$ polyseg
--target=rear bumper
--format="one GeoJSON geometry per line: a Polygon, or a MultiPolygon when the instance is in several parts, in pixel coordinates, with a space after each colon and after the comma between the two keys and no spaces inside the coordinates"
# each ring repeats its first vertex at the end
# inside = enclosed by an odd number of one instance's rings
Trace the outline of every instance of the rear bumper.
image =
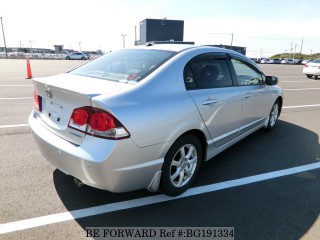
{"type": "Polygon", "coordinates": [[[92,137],[87,135],[84,140],[79,146],[69,142],[56,135],[46,128],[40,118],[32,112],[29,118],[29,124],[32,130],[34,138],[43,156],[54,166],[66,174],[71,175],[81,180],[84,184],[114,192],[123,192],[146,188],[148,187],[156,173],[161,169],[164,159],[164,154],[167,150],[166,144],[159,144],[142,148],[137,147],[131,139],[115,140],[109,140],[92,137]]]}
{"type": "Polygon", "coordinates": [[[304,74],[316,75],[320,75],[320,69],[318,68],[314,68],[308,67],[310,68],[304,68],[303,71],[304,74]]]}

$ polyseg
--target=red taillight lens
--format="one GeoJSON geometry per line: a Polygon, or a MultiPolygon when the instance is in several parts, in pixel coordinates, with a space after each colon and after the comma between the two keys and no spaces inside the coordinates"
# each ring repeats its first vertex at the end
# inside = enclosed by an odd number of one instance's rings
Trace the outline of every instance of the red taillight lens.
{"type": "Polygon", "coordinates": [[[101,109],[89,107],[82,107],[74,110],[69,121],[69,127],[76,130],[89,134],[96,137],[111,139],[119,139],[128,138],[130,135],[128,131],[125,128],[114,116],[107,112],[101,109]]]}
{"type": "Polygon", "coordinates": [[[88,121],[89,113],[86,109],[77,109],[75,110],[74,110],[72,114],[71,119],[72,120],[74,124],[81,126],[85,125],[88,121]]]}
{"type": "Polygon", "coordinates": [[[89,126],[94,130],[101,131],[105,131],[115,128],[115,124],[114,119],[111,115],[105,112],[96,112],[92,114],[89,126]]]}
{"type": "Polygon", "coordinates": [[[306,68],[308,68],[308,65],[306,64],[303,66],[306,68]]]}
{"type": "Polygon", "coordinates": [[[37,90],[34,90],[34,96],[33,94],[34,102],[34,106],[37,110],[41,112],[42,110],[42,97],[38,95],[39,94],[35,91],[37,90]]]}

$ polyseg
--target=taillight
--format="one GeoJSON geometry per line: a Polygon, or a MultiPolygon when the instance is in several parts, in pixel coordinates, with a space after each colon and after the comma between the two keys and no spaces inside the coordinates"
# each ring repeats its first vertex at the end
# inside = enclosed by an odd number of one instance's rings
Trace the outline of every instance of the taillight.
{"type": "Polygon", "coordinates": [[[86,133],[96,137],[104,138],[109,139],[119,139],[128,138],[130,135],[123,125],[111,114],[101,109],[89,107],[81,107],[74,110],[71,116],[68,126],[73,129],[86,133]]]}
{"type": "Polygon", "coordinates": [[[80,126],[82,126],[86,124],[88,120],[89,114],[85,109],[77,109],[72,113],[72,117],[71,118],[73,122],[73,124],[80,126]]]}
{"type": "Polygon", "coordinates": [[[34,106],[37,110],[41,112],[42,110],[42,97],[38,95],[39,94],[35,91],[37,90],[34,90],[34,96],[33,94],[34,102],[34,106]]]}
{"type": "Polygon", "coordinates": [[[114,119],[110,114],[103,112],[95,112],[97,113],[93,113],[91,117],[90,124],[89,124],[92,129],[98,131],[107,131],[110,129],[111,129],[115,128],[115,124],[114,119]]]}
{"type": "Polygon", "coordinates": [[[310,67],[306,64],[303,66],[306,68],[310,67]]]}

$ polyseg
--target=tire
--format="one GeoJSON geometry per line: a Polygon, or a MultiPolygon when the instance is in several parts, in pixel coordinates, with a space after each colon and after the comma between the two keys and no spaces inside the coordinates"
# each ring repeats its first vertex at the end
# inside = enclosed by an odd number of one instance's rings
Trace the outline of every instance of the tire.
{"type": "Polygon", "coordinates": [[[81,60],[85,60],[85,57],[81,57],[81,60]]]}
{"type": "Polygon", "coordinates": [[[281,106],[279,100],[277,100],[274,104],[270,112],[269,116],[267,120],[267,123],[265,127],[265,130],[269,131],[275,128],[278,118],[280,114],[281,106]]]}
{"type": "Polygon", "coordinates": [[[68,60],[70,60],[70,57],[68,56],[65,58],[68,60]]]}
{"type": "Polygon", "coordinates": [[[202,151],[201,144],[198,138],[193,135],[185,135],[178,139],[171,147],[167,153],[165,157],[164,162],[162,169],[162,174],[160,184],[160,191],[167,195],[176,196],[186,191],[192,184],[197,176],[199,172],[202,160],[202,151]]]}
{"type": "Polygon", "coordinates": [[[314,75],[314,79],[317,80],[318,78],[318,76],[316,75],[314,75]]]}
{"type": "Polygon", "coordinates": [[[311,79],[312,77],[312,75],[310,74],[306,74],[307,78],[311,79]]]}

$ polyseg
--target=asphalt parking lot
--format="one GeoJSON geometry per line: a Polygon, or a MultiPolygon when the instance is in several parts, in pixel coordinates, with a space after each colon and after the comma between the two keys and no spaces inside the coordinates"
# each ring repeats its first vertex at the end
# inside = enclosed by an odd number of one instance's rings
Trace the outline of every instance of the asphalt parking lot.
{"type": "MultiPolygon", "coordinates": [[[[319,145],[320,123],[320,80],[307,79],[302,73],[303,65],[260,65],[268,75],[279,76],[279,85],[284,88],[285,94],[284,106],[277,127],[271,132],[258,131],[203,165],[198,179],[193,187],[180,197],[172,198],[142,190],[128,193],[115,194],[85,186],[80,188],[75,185],[72,177],[65,175],[47,163],[42,156],[33,140],[27,120],[33,105],[33,88],[31,80],[26,78],[26,62],[22,60],[0,60],[0,235],[0,239],[91,239],[86,236],[86,227],[234,227],[235,239],[320,239],[320,149],[319,145]]],[[[66,72],[86,62],[84,61],[45,60],[31,60],[33,77],[41,77],[66,72]]]]}

